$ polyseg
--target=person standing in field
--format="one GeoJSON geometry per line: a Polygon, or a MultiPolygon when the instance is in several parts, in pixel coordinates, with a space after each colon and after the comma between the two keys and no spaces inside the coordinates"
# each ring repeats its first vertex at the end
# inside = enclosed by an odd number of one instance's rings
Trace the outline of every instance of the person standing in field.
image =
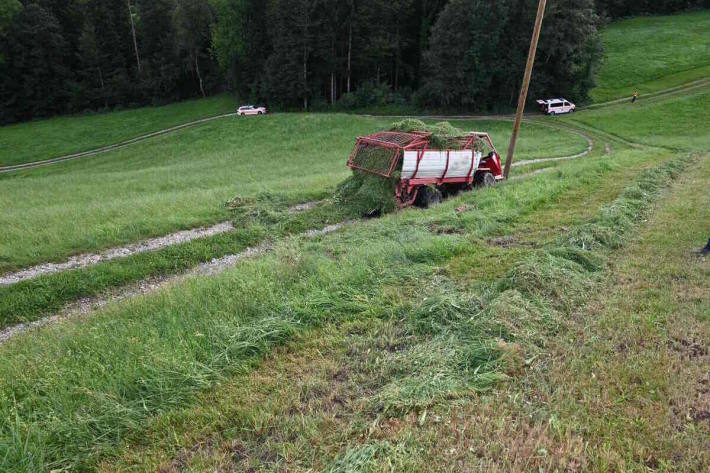
{"type": "Polygon", "coordinates": [[[636,102],[639,96],[639,93],[636,91],[633,95],[632,100],[632,104],[636,102]]]}

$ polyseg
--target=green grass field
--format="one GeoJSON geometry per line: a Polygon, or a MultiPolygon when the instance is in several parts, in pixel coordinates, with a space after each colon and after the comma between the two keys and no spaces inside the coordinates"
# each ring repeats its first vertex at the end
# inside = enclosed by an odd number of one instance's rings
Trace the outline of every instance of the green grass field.
{"type": "MultiPolygon", "coordinates": [[[[0,205],[4,210],[0,217],[0,271],[51,260],[60,260],[71,254],[96,250],[229,218],[224,203],[238,195],[246,197],[269,193],[287,202],[300,202],[323,197],[349,174],[345,164],[357,136],[388,127],[390,120],[343,115],[285,115],[266,116],[257,120],[228,118],[103,155],[35,170],[0,176],[0,205]]],[[[535,125],[525,125],[521,135],[520,159],[573,154],[586,149],[586,142],[580,136],[535,125]]],[[[460,123],[465,128],[481,128],[491,132],[496,143],[504,151],[510,132],[507,122],[460,123]]]]}
{"type": "MultiPolygon", "coordinates": [[[[655,162],[653,156],[626,152],[614,166],[601,159],[576,163],[563,171],[495,189],[469,194],[427,213],[415,209],[360,225],[313,243],[290,239],[281,244],[274,255],[248,262],[218,278],[197,279],[164,292],[112,308],[90,319],[63,324],[0,348],[0,355],[7,361],[1,369],[3,379],[14,380],[3,388],[3,419],[13,411],[32,410],[35,421],[21,420],[6,426],[16,439],[10,445],[9,461],[25,466],[91,465],[98,456],[113,452],[123,439],[145,428],[150,415],[190,401],[196,392],[217,384],[221,378],[248,370],[256,357],[299,332],[322,323],[394,316],[411,312],[412,295],[424,290],[442,269],[452,292],[437,297],[456,297],[457,277],[497,256],[501,266],[478,283],[478,291],[485,291],[485,281],[495,282],[521,259],[535,252],[530,249],[507,254],[486,246],[485,239],[509,233],[519,221],[565,200],[565,195],[583,185],[586,195],[595,193],[608,182],[615,188],[614,174],[655,162]],[[475,204],[477,210],[456,214],[454,207],[475,204]],[[43,386],[52,386],[52,394],[43,395],[43,386]],[[28,448],[26,438],[36,439],[28,448]],[[77,408],[84,413],[77,419],[77,408]]],[[[450,371],[445,385],[425,387],[422,400],[406,400],[406,393],[382,391],[382,396],[394,395],[392,415],[409,412],[405,402],[426,405],[452,389],[460,395],[495,382],[503,374],[497,362],[498,350],[487,341],[501,328],[476,327],[470,337],[485,337],[468,348],[481,351],[471,361],[478,374],[460,376],[455,369],[458,358],[475,355],[453,347],[449,358],[437,361],[426,341],[428,323],[443,323],[436,314],[429,322],[425,319],[411,329],[423,357],[434,357],[432,369],[450,371]]],[[[402,380],[391,379],[392,389],[424,381],[410,378],[404,371],[402,380]]],[[[442,339],[435,343],[443,343],[450,333],[442,328],[442,339]]],[[[420,316],[427,317],[424,307],[420,316]]]]}
{"type": "Polygon", "coordinates": [[[667,16],[637,18],[616,22],[604,29],[602,35],[606,58],[597,79],[598,87],[590,92],[594,102],[602,102],[630,96],[638,90],[641,95],[682,85],[693,81],[710,77],[710,37],[707,33],[710,29],[710,11],[705,10],[697,12],[667,16]]]}
{"type": "MultiPolygon", "coordinates": [[[[709,92],[700,90],[618,105],[524,125],[518,159],[560,156],[586,150],[586,140],[562,127],[582,131],[595,141],[594,151],[587,158],[515,169],[515,178],[533,170],[545,172],[457,195],[430,209],[409,208],[374,219],[359,219],[331,197],[336,184],[349,175],[344,163],[357,135],[384,128],[390,120],[343,115],[275,115],[256,120],[220,120],[101,156],[0,177],[0,272],[223,219],[234,220],[236,232],[0,288],[0,328],[50,315],[75,300],[121,289],[142,279],[185,271],[196,264],[268,241],[271,251],[239,262],[219,275],[190,277],[146,295],[131,298],[28,332],[0,345],[0,471],[203,472],[222,471],[368,472],[493,471],[706,471],[710,467],[708,373],[710,369],[710,268],[698,251],[710,236],[709,92]],[[303,231],[352,219],[337,232],[306,238],[303,231]],[[288,213],[289,204],[324,198],[328,201],[302,213],[288,213]],[[238,195],[245,203],[232,210],[224,203],[238,195]]],[[[489,131],[502,153],[506,148],[510,122],[455,122],[460,128],[489,131]]]]}
{"type": "Polygon", "coordinates": [[[594,110],[563,119],[568,123],[578,123],[589,126],[634,142],[689,151],[710,149],[710,86],[697,91],[677,97],[642,100],[635,104],[625,103],[601,110],[594,110]]]}
{"type": "Polygon", "coordinates": [[[157,107],[142,108],[108,113],[60,117],[8,126],[0,127],[0,166],[4,166],[38,161],[106,146],[191,121],[234,111],[238,105],[233,97],[223,95],[203,100],[194,100],[157,107]]]}

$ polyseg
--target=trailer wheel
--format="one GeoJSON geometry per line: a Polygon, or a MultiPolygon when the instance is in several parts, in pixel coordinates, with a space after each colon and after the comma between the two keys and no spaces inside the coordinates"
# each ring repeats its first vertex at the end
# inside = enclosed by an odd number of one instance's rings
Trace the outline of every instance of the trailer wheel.
{"type": "Polygon", "coordinates": [[[417,203],[420,207],[424,208],[428,208],[437,205],[442,202],[443,198],[441,191],[439,189],[430,187],[422,187],[419,192],[417,199],[417,203]]]}
{"type": "Polygon", "coordinates": [[[494,175],[490,172],[485,172],[480,174],[476,175],[475,183],[477,187],[491,187],[496,184],[496,180],[494,175]]]}

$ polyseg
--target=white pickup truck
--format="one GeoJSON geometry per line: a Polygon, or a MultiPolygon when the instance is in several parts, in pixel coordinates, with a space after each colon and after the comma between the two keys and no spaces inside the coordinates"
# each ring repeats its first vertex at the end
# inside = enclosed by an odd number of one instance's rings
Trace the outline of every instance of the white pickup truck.
{"type": "Polygon", "coordinates": [[[266,107],[255,107],[252,105],[246,105],[238,108],[237,113],[239,116],[258,115],[263,115],[267,113],[266,107]]]}

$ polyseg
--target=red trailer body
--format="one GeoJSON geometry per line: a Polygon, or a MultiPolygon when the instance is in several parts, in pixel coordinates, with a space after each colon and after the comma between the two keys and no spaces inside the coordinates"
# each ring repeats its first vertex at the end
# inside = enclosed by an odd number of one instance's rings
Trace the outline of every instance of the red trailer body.
{"type": "Polygon", "coordinates": [[[491,185],[503,178],[502,168],[499,155],[487,133],[473,132],[461,137],[451,138],[447,149],[436,149],[431,147],[431,132],[381,132],[359,138],[347,164],[350,168],[387,178],[397,177],[396,196],[401,206],[412,205],[425,189],[429,194],[438,190],[439,198],[443,194],[471,189],[475,185],[491,185]],[[490,152],[483,157],[483,150],[490,152]]]}

